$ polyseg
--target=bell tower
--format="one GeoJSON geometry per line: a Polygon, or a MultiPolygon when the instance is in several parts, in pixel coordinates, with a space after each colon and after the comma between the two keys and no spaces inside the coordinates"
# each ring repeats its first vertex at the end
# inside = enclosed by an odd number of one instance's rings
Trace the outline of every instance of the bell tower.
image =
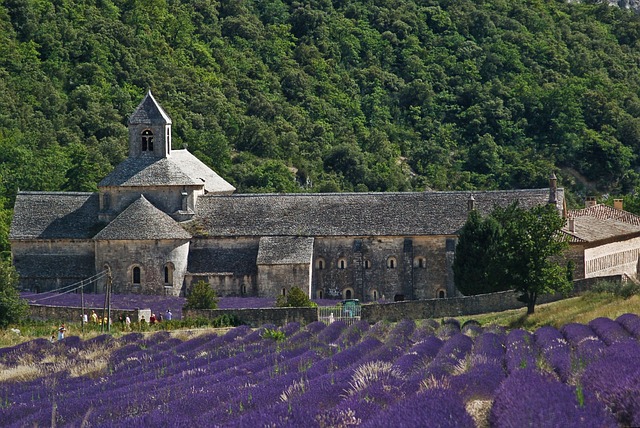
{"type": "Polygon", "coordinates": [[[171,156],[171,119],[168,115],[155,99],[149,90],[129,119],[128,130],[129,128],[129,157],[141,157],[164,158],[171,156]]]}

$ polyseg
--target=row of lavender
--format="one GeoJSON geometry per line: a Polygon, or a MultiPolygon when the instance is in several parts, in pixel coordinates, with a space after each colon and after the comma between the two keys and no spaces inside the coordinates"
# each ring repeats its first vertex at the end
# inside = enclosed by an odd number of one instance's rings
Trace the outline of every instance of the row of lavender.
{"type": "Polygon", "coordinates": [[[73,376],[67,371],[50,370],[51,374],[31,381],[0,383],[0,418],[5,426],[61,425],[128,426],[320,426],[347,426],[384,427],[392,418],[395,426],[475,426],[471,403],[493,403],[488,418],[492,426],[640,426],[640,317],[629,313],[615,320],[599,318],[586,325],[569,324],[560,329],[545,326],[532,333],[522,330],[507,331],[470,324],[461,328],[454,320],[441,324],[430,321],[418,325],[408,320],[393,324],[380,323],[371,327],[363,322],[348,327],[339,321],[329,326],[317,322],[302,328],[296,322],[279,329],[269,325],[255,331],[241,326],[221,336],[208,335],[182,341],[163,332],[147,337],[134,333],[116,340],[106,335],[84,342],[73,336],[55,345],[39,340],[0,350],[0,364],[7,368],[19,365],[29,355],[31,361],[72,360],[81,349],[111,352],[107,369],[98,376],[73,376]]]}

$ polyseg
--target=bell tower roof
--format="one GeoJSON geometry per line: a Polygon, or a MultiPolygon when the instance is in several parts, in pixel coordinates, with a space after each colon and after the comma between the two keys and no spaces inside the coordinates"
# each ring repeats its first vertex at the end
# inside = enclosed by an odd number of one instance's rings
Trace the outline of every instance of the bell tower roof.
{"type": "Polygon", "coordinates": [[[151,90],[149,90],[143,99],[130,117],[129,122],[130,125],[138,125],[142,124],[149,125],[162,123],[163,124],[172,124],[172,120],[152,95],[151,90]]]}

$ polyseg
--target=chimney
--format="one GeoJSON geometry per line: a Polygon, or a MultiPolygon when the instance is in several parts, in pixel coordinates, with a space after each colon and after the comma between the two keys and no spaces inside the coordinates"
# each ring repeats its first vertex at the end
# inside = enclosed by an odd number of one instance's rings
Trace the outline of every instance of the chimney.
{"type": "Polygon", "coordinates": [[[556,204],[557,202],[557,179],[556,174],[552,172],[551,176],[549,178],[549,199],[548,203],[551,204],[556,204]]]}
{"type": "Polygon", "coordinates": [[[585,207],[588,208],[594,206],[597,204],[596,197],[594,196],[589,196],[586,198],[585,207]]]}
{"type": "Polygon", "coordinates": [[[475,199],[473,195],[471,194],[468,199],[467,202],[467,206],[468,212],[475,210],[475,199]]]}
{"type": "Polygon", "coordinates": [[[623,210],[623,199],[614,199],[614,208],[618,210],[623,210]]]}
{"type": "Polygon", "coordinates": [[[575,232],[575,218],[573,217],[569,217],[568,220],[568,227],[570,232],[575,232]]]}

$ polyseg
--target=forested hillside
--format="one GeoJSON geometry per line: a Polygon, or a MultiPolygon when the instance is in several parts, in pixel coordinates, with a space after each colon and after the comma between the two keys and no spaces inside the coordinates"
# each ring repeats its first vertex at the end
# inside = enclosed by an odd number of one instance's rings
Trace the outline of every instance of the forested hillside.
{"type": "Polygon", "coordinates": [[[640,117],[640,18],[633,12],[609,6],[545,0],[223,0],[4,0],[0,6],[0,188],[4,206],[0,246],[6,249],[6,231],[16,189],[90,191],[127,153],[126,119],[149,88],[174,120],[174,148],[187,147],[242,192],[382,191],[544,187],[552,169],[575,197],[588,192],[631,193],[639,183],[640,117]]]}

